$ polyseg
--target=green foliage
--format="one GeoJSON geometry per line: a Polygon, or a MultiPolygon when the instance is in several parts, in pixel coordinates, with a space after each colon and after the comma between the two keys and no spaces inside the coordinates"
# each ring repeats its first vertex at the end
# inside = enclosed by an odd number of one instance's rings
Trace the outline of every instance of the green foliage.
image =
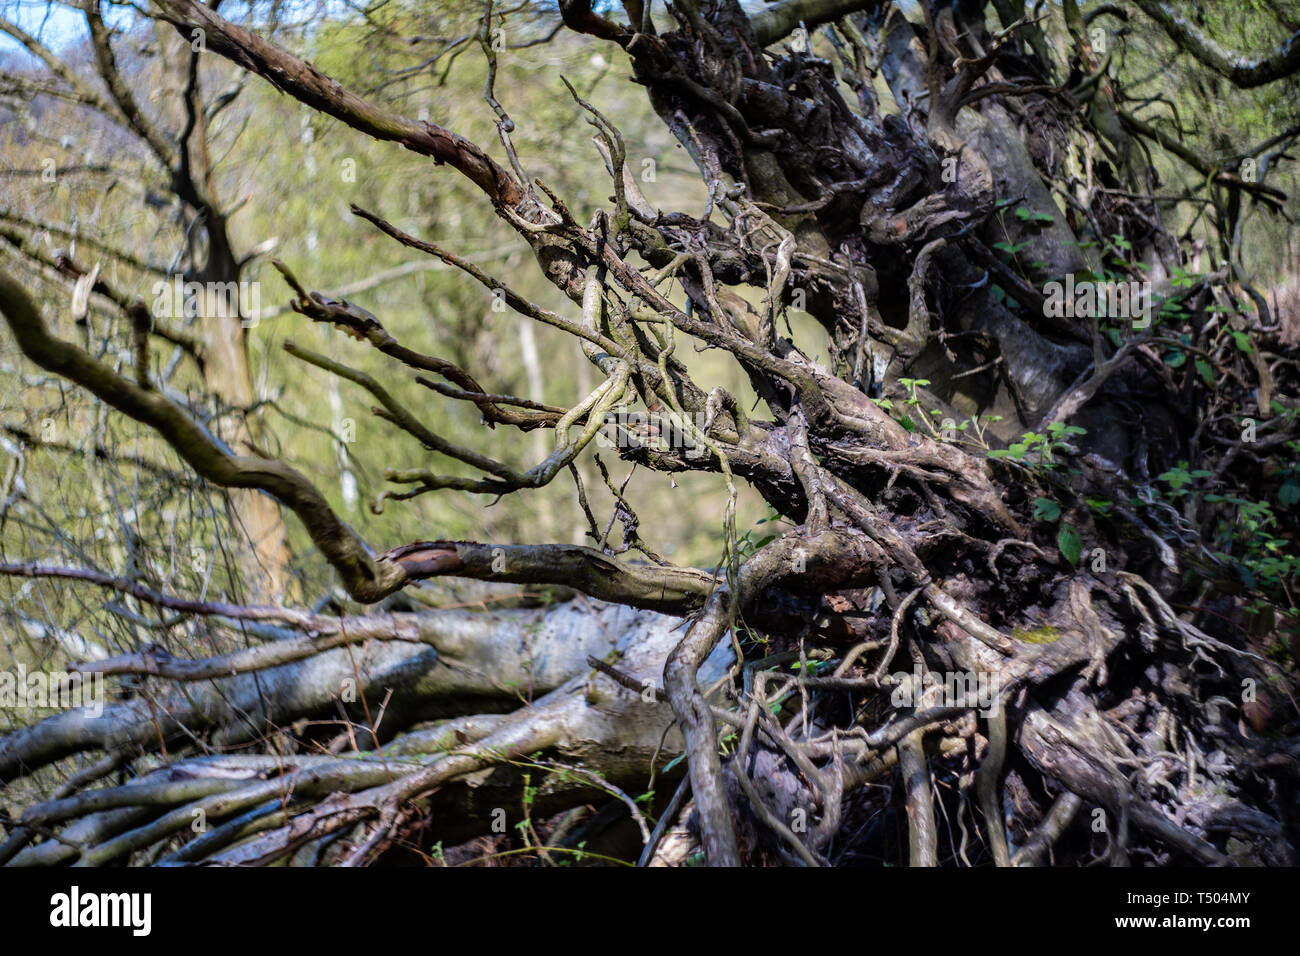
{"type": "Polygon", "coordinates": [[[1062,556],[1073,566],[1077,566],[1081,554],[1082,542],[1080,536],[1072,526],[1063,523],[1058,531],[1057,540],[1057,546],[1062,556]]]}
{"type": "Polygon", "coordinates": [[[1038,212],[1024,206],[1020,206],[1015,211],[1016,217],[1023,222],[1029,223],[1029,222],[1045,224],[1050,224],[1054,222],[1054,217],[1049,214],[1038,212]]]}
{"type": "Polygon", "coordinates": [[[1039,468],[1050,471],[1056,467],[1056,454],[1068,446],[1067,438],[1087,433],[1085,429],[1079,426],[1068,426],[1059,422],[1054,422],[1048,425],[1047,435],[1031,431],[1024,433],[1020,441],[1013,443],[1006,449],[995,449],[987,452],[988,457],[998,459],[1006,459],[1035,468],[1039,468]]]}
{"type": "MultiPolygon", "coordinates": [[[[738,536],[736,544],[737,552],[742,560],[751,556],[779,536],[780,530],[757,532],[750,528],[742,535],[738,536]]],[[[769,509],[767,516],[756,521],[755,526],[784,521],[784,519],[774,511],[769,509]]]]}
{"type": "Polygon", "coordinates": [[[1166,483],[1170,486],[1169,497],[1178,498],[1188,493],[1188,486],[1196,479],[1211,477],[1212,473],[1203,469],[1188,471],[1188,463],[1184,460],[1177,466],[1162,473],[1157,479],[1166,483]]]}
{"type": "Polygon", "coordinates": [[[1054,522],[1058,520],[1061,514],[1061,509],[1059,504],[1049,498],[1037,497],[1034,502],[1035,506],[1033,516],[1035,520],[1039,521],[1054,522]]]}

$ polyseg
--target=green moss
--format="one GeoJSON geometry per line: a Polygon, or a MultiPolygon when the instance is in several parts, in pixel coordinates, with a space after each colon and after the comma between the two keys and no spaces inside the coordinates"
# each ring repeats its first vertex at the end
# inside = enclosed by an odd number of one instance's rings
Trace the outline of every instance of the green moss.
{"type": "Polygon", "coordinates": [[[1017,641],[1030,644],[1044,644],[1053,643],[1063,636],[1059,629],[1053,626],[1043,626],[1031,629],[1017,628],[1012,631],[1012,637],[1017,641]]]}

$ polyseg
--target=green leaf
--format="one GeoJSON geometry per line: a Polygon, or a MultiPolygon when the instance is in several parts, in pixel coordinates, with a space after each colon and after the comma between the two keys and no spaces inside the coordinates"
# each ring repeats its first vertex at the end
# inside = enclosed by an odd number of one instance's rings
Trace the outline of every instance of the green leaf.
{"type": "Polygon", "coordinates": [[[1249,334],[1243,331],[1233,331],[1231,334],[1238,348],[1244,353],[1250,354],[1252,348],[1252,342],[1249,334]]]}
{"type": "Polygon", "coordinates": [[[1056,502],[1047,498],[1039,497],[1035,499],[1035,509],[1033,515],[1034,519],[1040,521],[1054,522],[1060,517],[1061,511],[1060,505],[1056,502]]]}
{"type": "Polygon", "coordinates": [[[1192,476],[1188,473],[1184,467],[1173,468],[1157,476],[1157,480],[1166,481],[1175,492],[1190,483],[1192,476]]]}
{"type": "Polygon", "coordinates": [[[1278,494],[1278,503],[1288,507],[1300,502],[1300,484],[1293,480],[1289,480],[1280,487],[1278,494]]]}
{"type": "Polygon", "coordinates": [[[1063,557],[1073,566],[1077,566],[1081,554],[1082,544],[1081,539],[1073,527],[1067,524],[1062,524],[1057,536],[1057,542],[1058,548],[1063,557]]]}
{"type": "Polygon", "coordinates": [[[1203,379],[1207,386],[1213,387],[1215,383],[1214,373],[1208,362],[1201,358],[1197,358],[1194,363],[1196,369],[1203,379]]]}

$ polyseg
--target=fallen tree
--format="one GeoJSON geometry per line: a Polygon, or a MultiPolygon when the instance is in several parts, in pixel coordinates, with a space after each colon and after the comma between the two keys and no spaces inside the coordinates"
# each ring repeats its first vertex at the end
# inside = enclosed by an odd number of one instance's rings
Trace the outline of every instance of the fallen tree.
{"type": "MultiPolygon", "coordinates": [[[[573,303],[568,315],[532,303],[500,278],[360,207],[351,211],[396,242],[459,268],[520,315],[571,334],[601,382],[572,409],[490,392],[469,371],[398,340],[361,305],[316,294],[283,262],[296,313],[345,333],[448,400],[473,403],[489,425],[554,431],[553,451],[527,471],[447,440],[373,376],[289,341],[287,354],[370,393],[377,415],[410,436],[421,463],[438,454],[481,476],[395,466],[377,508],[430,493],[521,494],[569,476],[575,459],[602,437],[626,460],[659,472],[711,471],[724,481],[725,553],[715,568],[677,568],[656,554],[624,499],[604,530],[576,483],[594,547],[423,540],[374,552],[286,460],[226,448],[170,396],[55,334],[19,282],[0,276],[0,310],[25,358],[155,432],[206,483],[267,493],[301,521],[353,603],[329,612],[182,600],[88,570],[8,563],[6,575],[77,578],[251,637],[248,647],[196,661],[150,650],[80,664],[78,672],[129,676],[151,689],[94,717],[69,711],[0,740],[0,779],[12,781],[75,753],[100,757],[13,821],[0,860],[16,863],[370,862],[457,845],[507,822],[540,860],[570,853],[598,818],[568,815],[599,797],[637,826],[641,858],[683,861],[698,847],[709,864],[850,862],[1283,864],[1296,862],[1295,509],[1296,442],[1300,359],[1245,270],[1242,205],[1278,206],[1286,197],[1258,177],[1196,155],[1173,133],[1134,116],[1093,27],[1110,7],[1031,17],[1016,4],[921,4],[922,23],[883,3],[787,0],[748,16],[735,1],[675,4],[670,21],[631,1],[623,24],[580,0],[559,3],[563,26],[626,59],[658,115],[697,164],[709,198],[703,215],[657,209],[641,191],[617,123],[570,88],[609,170],[614,196],[584,224],[545,183],[528,179],[492,86],[491,8],[480,33],[505,161],[435,123],[405,118],[347,89],[299,57],[193,0],[154,0],[154,16],[356,133],[402,146],[464,175],[531,248],[544,275],[573,303]],[[1195,274],[1161,214],[1153,155],[1162,150],[1202,178],[1217,212],[1218,267],[1195,274]],[[588,598],[499,611],[431,610],[411,603],[429,583],[448,577],[567,588],[588,598]],[[764,411],[693,377],[677,350],[684,341],[728,355],[745,373],[764,411]],[[789,527],[757,543],[736,534],[735,484],[747,481],[789,527]],[[787,313],[804,310],[821,329],[816,341],[799,342],[787,313]],[[806,32],[824,26],[824,57],[806,32]],[[134,777],[96,786],[127,765],[134,777]]],[[[1232,83],[1290,82],[1296,66],[1284,48],[1269,65],[1228,71],[1232,83]]],[[[1141,4],[1165,32],[1180,39],[1162,4],[1141,4]]],[[[1239,159],[1274,155],[1269,141],[1239,159]]]]}

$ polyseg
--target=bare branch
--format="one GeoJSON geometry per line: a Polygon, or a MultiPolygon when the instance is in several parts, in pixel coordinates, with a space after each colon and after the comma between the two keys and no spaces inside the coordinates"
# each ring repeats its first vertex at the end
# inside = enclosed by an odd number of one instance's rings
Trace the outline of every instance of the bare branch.
{"type": "Polygon", "coordinates": [[[523,198],[523,192],[511,176],[476,145],[435,124],[408,120],[364,100],[310,64],[286,52],[251,31],[222,19],[213,9],[193,0],[152,0],[159,17],[173,24],[188,41],[190,31],[200,30],[207,47],[275,85],[280,90],[378,140],[396,142],[413,151],[454,167],[479,187],[495,203],[513,207],[523,198]]]}
{"type": "Polygon", "coordinates": [[[1157,22],[1182,51],[1186,51],[1239,88],[1249,88],[1263,85],[1293,74],[1300,69],[1300,30],[1294,33],[1263,57],[1247,58],[1227,51],[1169,4],[1158,0],[1137,0],[1137,4],[1145,14],[1157,22]]]}

